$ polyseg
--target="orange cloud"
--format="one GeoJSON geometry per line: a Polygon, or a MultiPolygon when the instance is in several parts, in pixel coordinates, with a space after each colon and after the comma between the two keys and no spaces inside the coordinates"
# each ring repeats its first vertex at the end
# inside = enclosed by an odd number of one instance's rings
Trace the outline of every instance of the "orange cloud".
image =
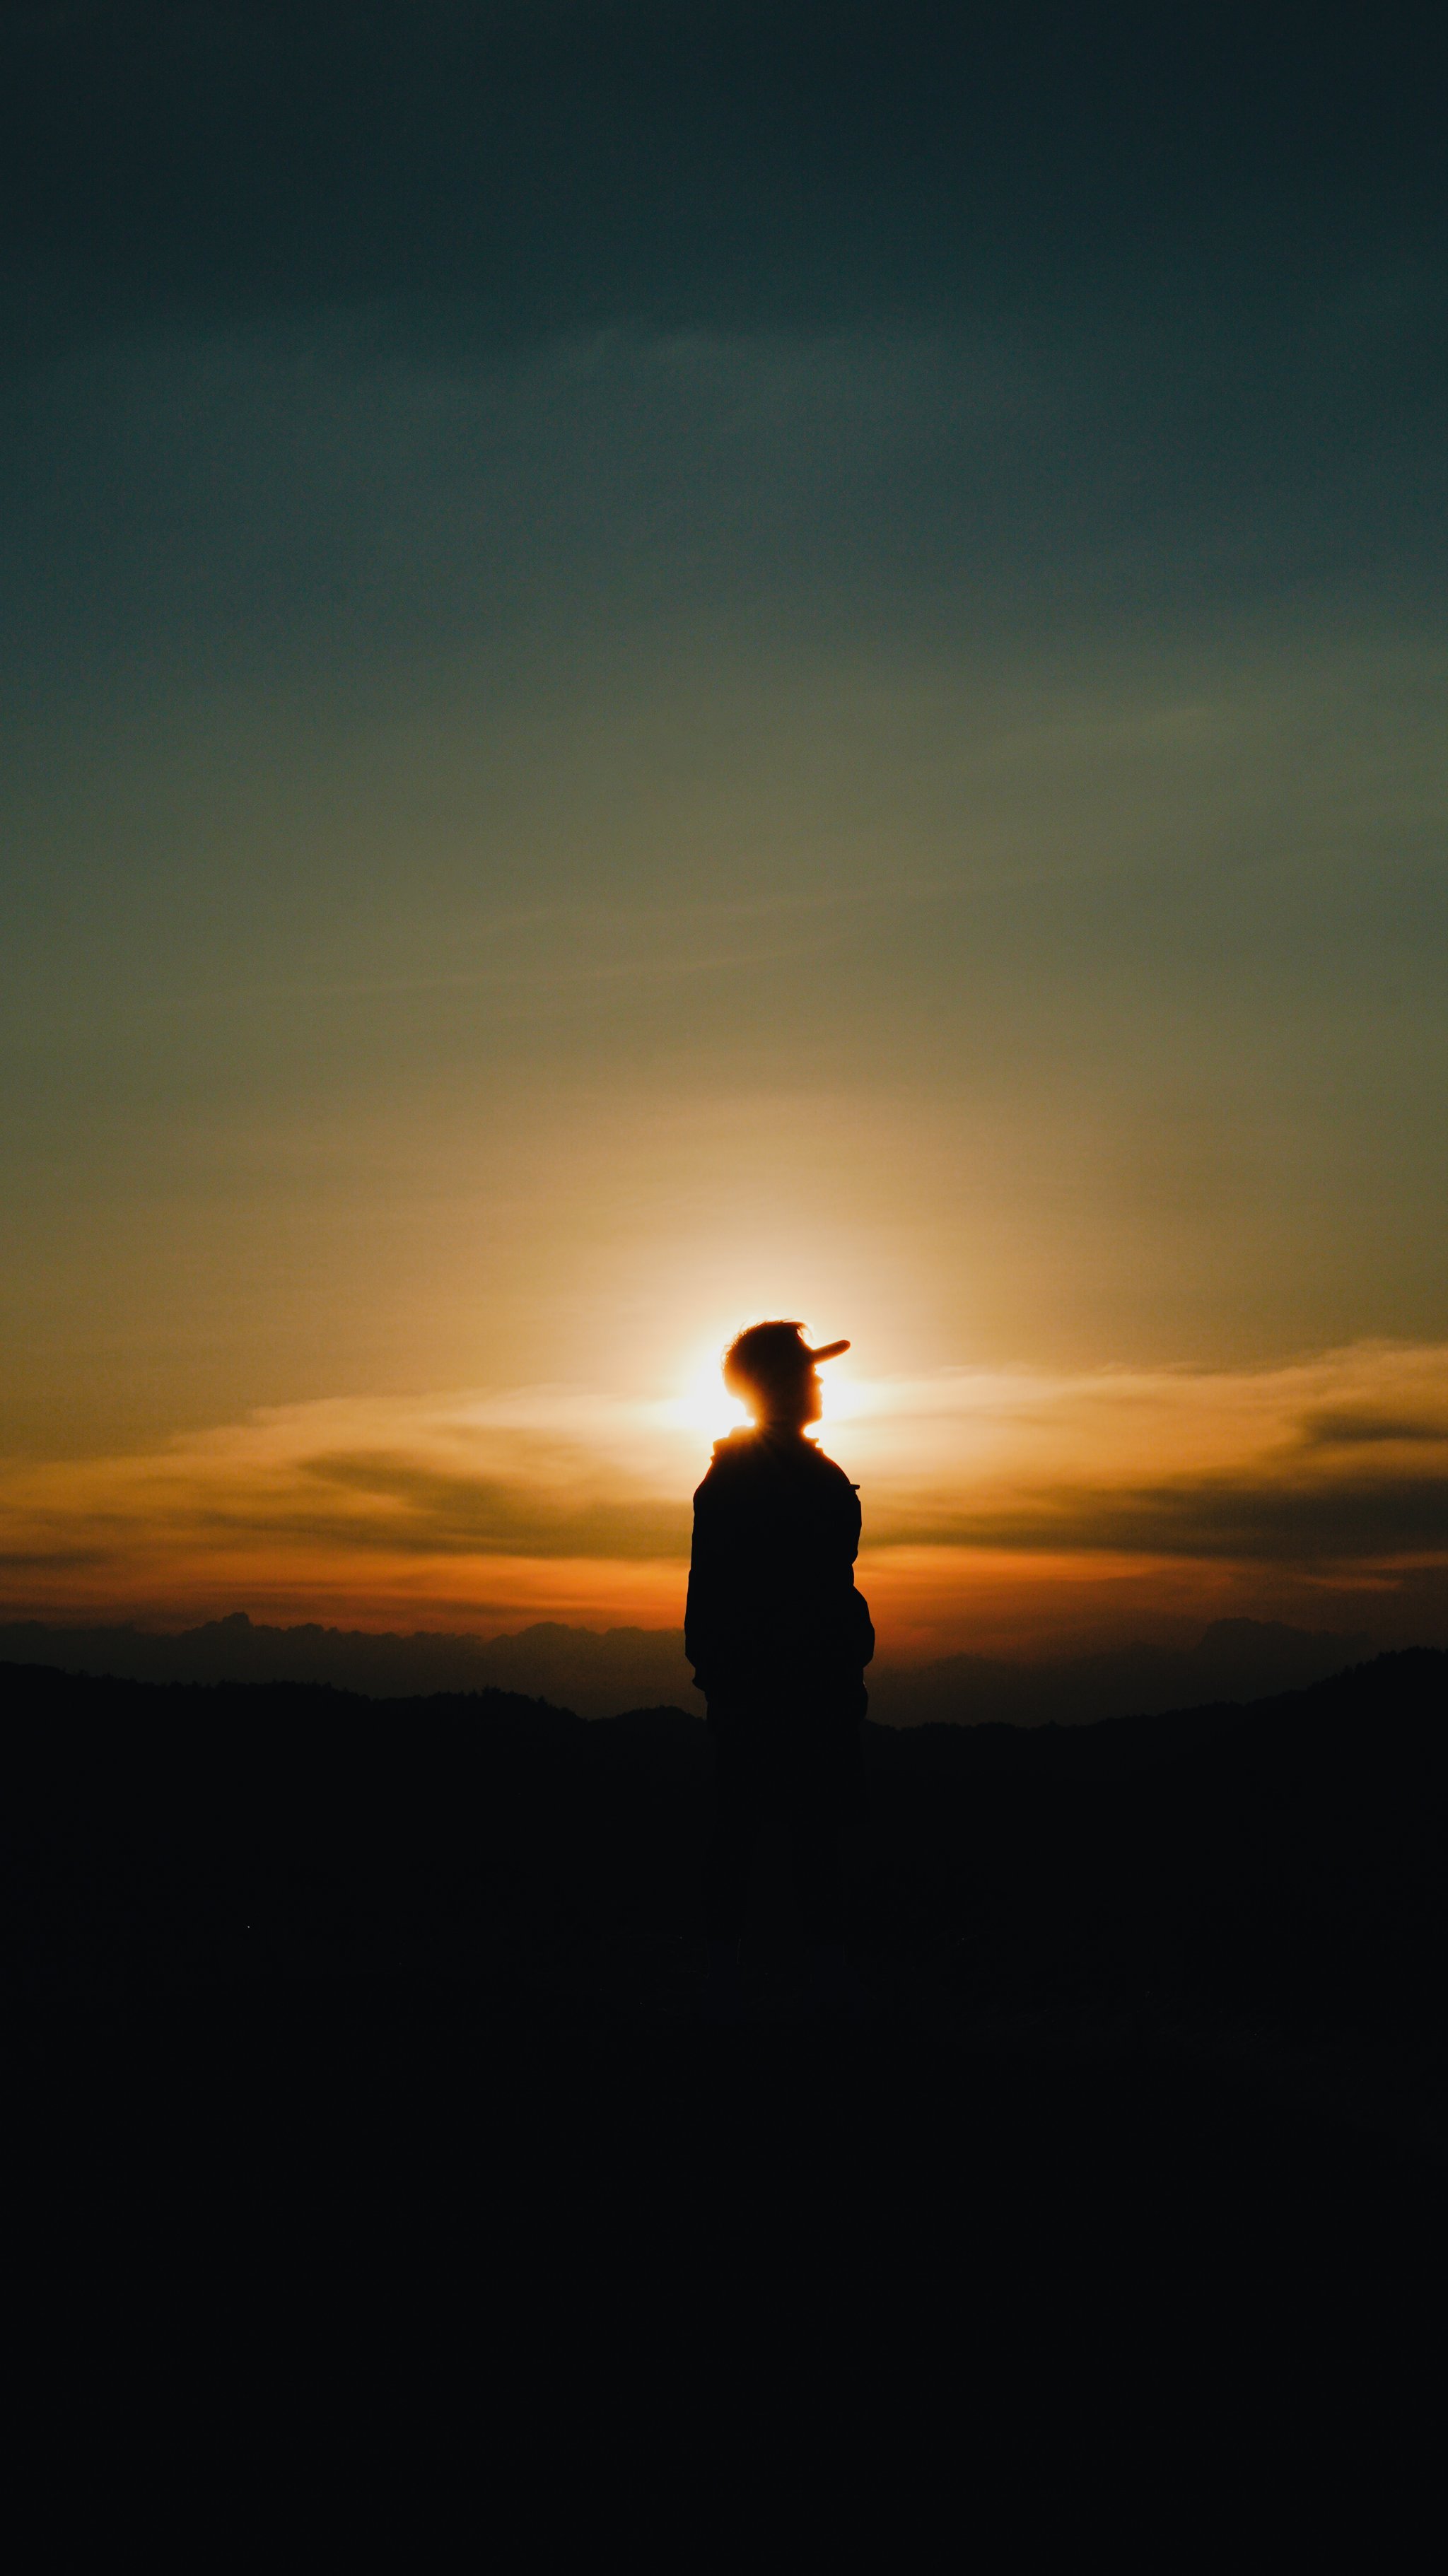
{"type": "MultiPolygon", "coordinates": [[[[1241,1609],[1322,1621],[1325,1595],[1372,1594],[1376,1628],[1437,1633],[1448,1566],[1448,1347],[1369,1343],[1265,1370],[948,1371],[914,1381],[834,1377],[825,1441],[863,1485],[867,1543],[862,1569],[886,1654],[1040,1647],[1241,1609]]],[[[10,1464],[0,1476],[0,1604],[10,1616],[143,1615],[164,1624],[241,1606],[263,1616],[491,1628],[544,1617],[588,1625],[678,1625],[688,1545],[688,1496],[708,1453],[696,1398],[636,1404],[585,1388],[548,1387],[414,1399],[339,1399],[264,1412],[137,1456],[10,1464]]]]}

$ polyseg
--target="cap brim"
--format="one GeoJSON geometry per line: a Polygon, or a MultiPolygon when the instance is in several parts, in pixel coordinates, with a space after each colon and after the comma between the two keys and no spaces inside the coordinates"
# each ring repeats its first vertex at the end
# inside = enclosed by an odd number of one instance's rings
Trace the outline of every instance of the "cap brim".
{"type": "Polygon", "coordinates": [[[829,1344],[808,1350],[808,1356],[812,1363],[819,1363],[833,1358],[848,1350],[851,1345],[846,1338],[829,1344]]]}

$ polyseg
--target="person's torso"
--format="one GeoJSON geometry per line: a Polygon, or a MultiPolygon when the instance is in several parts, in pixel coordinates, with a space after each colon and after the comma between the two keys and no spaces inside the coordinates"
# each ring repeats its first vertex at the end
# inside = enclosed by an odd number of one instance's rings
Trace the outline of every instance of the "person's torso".
{"type": "Polygon", "coordinates": [[[711,1666],[758,1675],[837,1667],[857,1674],[867,1654],[868,1615],[854,1585],[853,1567],[861,1530],[857,1492],[838,1466],[805,1439],[737,1433],[717,1445],[712,1465],[696,1495],[693,1600],[697,1620],[708,1632],[704,1649],[711,1666]]]}

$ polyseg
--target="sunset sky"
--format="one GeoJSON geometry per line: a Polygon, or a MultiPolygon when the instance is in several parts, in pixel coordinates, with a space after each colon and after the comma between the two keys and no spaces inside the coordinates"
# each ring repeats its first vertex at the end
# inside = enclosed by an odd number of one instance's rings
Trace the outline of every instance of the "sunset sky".
{"type": "Polygon", "coordinates": [[[888,1654],[1034,1651],[1194,1628],[1225,1610],[1448,1643],[1447,162],[1442,21],[1409,9],[721,4],[318,7],[11,7],[0,21],[5,358],[0,484],[4,1329],[0,1342],[0,1607],[9,1618],[323,1617],[358,1626],[678,1625],[692,1488],[728,1415],[716,1357],[740,1323],[776,1313],[850,1341],[822,1436],[863,1488],[867,1588],[888,1654]]]}

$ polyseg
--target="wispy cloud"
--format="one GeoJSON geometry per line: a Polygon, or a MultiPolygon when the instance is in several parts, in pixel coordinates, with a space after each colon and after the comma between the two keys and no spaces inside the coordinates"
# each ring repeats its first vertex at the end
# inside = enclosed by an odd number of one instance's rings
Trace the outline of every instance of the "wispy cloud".
{"type": "MultiPolygon", "coordinates": [[[[709,1400],[686,1392],[650,1404],[576,1386],[554,1385],[413,1398],[340,1399],[265,1412],[138,1456],[9,1466],[0,1480],[0,1597],[13,1611],[321,1598],[364,1624],[406,1596],[452,1604],[457,1619],[585,1598],[609,1613],[673,1624],[680,1612],[691,1490],[708,1452],[709,1400]]],[[[934,1593],[937,1628],[961,1591],[1094,1582],[1123,1570],[1175,1599],[1194,1566],[1212,1584],[1227,1566],[1263,1581],[1391,1587],[1448,1558],[1448,1347],[1368,1343],[1266,1371],[950,1372],[907,1381],[836,1377],[825,1441],[863,1485],[870,1575],[885,1599],[934,1593]]]]}

